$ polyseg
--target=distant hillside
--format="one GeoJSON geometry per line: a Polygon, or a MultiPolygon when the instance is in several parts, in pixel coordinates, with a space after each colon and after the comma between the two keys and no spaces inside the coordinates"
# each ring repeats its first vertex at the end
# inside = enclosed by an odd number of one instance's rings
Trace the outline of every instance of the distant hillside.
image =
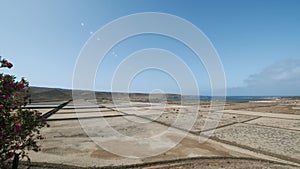
{"type": "MultiPolygon", "coordinates": [[[[72,90],[68,89],[51,88],[39,87],[30,87],[29,92],[31,96],[31,101],[33,102],[54,101],[59,101],[68,100],[72,99],[72,90]]],[[[147,101],[149,100],[149,94],[145,93],[130,93],[129,96],[131,101],[147,101]]],[[[98,101],[111,101],[112,99],[112,94],[109,92],[96,92],[95,94],[98,101]]],[[[78,98],[85,99],[90,99],[92,94],[95,92],[81,90],[77,90],[74,92],[78,98]]],[[[154,100],[156,99],[158,100],[164,97],[171,97],[176,98],[176,97],[180,98],[181,96],[182,95],[174,94],[167,94],[167,96],[159,94],[151,94],[150,98],[154,100]]],[[[128,94],[126,93],[114,93],[114,97],[118,99],[122,99],[128,96],[128,94]]]]}
{"type": "Polygon", "coordinates": [[[71,90],[62,89],[54,88],[36,87],[30,87],[29,89],[29,93],[31,97],[30,97],[32,102],[52,101],[58,101],[69,100],[72,98],[72,94],[71,90]]]}

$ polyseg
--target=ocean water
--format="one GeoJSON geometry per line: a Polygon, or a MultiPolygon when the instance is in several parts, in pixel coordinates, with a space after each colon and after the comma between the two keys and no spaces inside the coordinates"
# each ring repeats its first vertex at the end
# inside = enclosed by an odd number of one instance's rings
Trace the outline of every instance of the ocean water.
{"type": "Polygon", "coordinates": [[[180,98],[179,97],[167,98],[167,100],[172,101],[181,101],[179,100],[186,101],[198,101],[196,100],[205,101],[212,101],[210,100],[219,101],[236,102],[245,102],[256,101],[260,101],[268,99],[270,99],[281,98],[277,96],[231,96],[221,97],[217,96],[213,97],[209,96],[184,96],[180,98]]]}

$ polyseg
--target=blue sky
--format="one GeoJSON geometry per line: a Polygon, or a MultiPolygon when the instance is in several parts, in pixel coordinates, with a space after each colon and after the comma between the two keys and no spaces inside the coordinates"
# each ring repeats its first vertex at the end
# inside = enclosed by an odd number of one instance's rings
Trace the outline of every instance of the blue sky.
{"type": "MultiPolygon", "coordinates": [[[[43,86],[50,87],[71,88],[74,68],[79,53],[84,44],[97,30],[113,20],[126,15],[142,12],[162,12],[178,16],[192,23],[204,32],[216,49],[223,64],[227,83],[228,95],[300,95],[300,0],[250,0],[246,1],[230,0],[223,1],[219,0],[202,1],[156,0],[84,0],[29,0],[25,1],[9,0],[0,0],[0,54],[14,63],[15,67],[9,71],[19,77],[26,77],[32,86],[43,86]]],[[[139,37],[133,37],[116,46],[105,56],[105,60],[100,64],[95,82],[96,90],[110,91],[111,78],[116,67],[121,61],[133,52],[145,48],[161,48],[171,51],[180,56],[193,72],[202,94],[209,94],[210,88],[209,78],[201,62],[195,60],[192,52],[176,41],[166,37],[151,35],[147,35],[139,37]]],[[[141,92],[149,92],[158,88],[169,93],[178,93],[179,89],[174,80],[164,73],[150,70],[136,76],[130,85],[130,91],[141,92]]],[[[193,94],[191,90],[188,94],[193,94]]]]}

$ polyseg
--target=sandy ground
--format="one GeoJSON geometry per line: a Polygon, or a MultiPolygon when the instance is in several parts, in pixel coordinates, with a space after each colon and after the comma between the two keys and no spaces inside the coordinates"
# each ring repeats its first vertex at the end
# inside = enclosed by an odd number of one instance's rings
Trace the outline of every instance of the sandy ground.
{"type": "MultiPolygon", "coordinates": [[[[131,165],[115,166],[114,169],[122,169],[126,168],[131,169],[158,169],[156,168],[163,169],[184,169],[188,168],[199,169],[199,168],[204,169],[227,168],[234,169],[244,168],[242,169],[253,169],[251,168],[260,169],[295,169],[299,167],[293,166],[280,163],[273,162],[255,159],[249,158],[195,158],[193,159],[183,159],[171,161],[166,161],[150,163],[147,163],[131,165]]],[[[30,167],[33,169],[77,169],[82,167],[78,167],[60,164],[40,163],[35,163],[30,167]]],[[[27,165],[22,164],[18,167],[21,169],[25,169],[27,165]]],[[[102,167],[105,168],[110,168],[108,167],[102,167]]]]}
{"type": "MultiPolygon", "coordinates": [[[[74,107],[72,102],[48,118],[48,122],[51,127],[42,130],[47,139],[42,141],[42,151],[37,153],[30,152],[33,164],[51,164],[43,167],[50,168],[55,163],[67,168],[71,166],[84,167],[97,167],[131,165],[137,164],[142,166],[131,166],[131,168],[293,168],[290,164],[300,166],[300,111],[294,108],[299,106],[300,100],[281,99],[268,102],[238,103],[226,103],[224,114],[216,111],[213,115],[209,113],[209,102],[192,102],[182,105],[175,102],[167,104],[150,104],[142,102],[126,103],[115,105],[111,103],[101,103],[94,105],[90,102],[82,101],[74,107]],[[208,124],[216,123],[216,129],[213,136],[203,143],[199,142],[199,133],[208,135],[214,128],[208,124]],[[252,160],[251,158],[269,160],[273,162],[252,160]],[[179,160],[187,158],[205,158],[194,160],[179,160]],[[273,163],[275,161],[289,165],[273,163]]],[[[38,106],[45,107],[50,104],[44,103],[38,106]]],[[[38,165],[36,168],[44,168],[38,165]]]]}

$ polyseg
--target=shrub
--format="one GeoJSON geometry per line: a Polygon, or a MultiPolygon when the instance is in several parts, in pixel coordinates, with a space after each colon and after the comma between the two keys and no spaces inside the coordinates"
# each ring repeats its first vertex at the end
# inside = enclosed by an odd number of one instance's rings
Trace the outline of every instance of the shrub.
{"type": "MultiPolygon", "coordinates": [[[[26,158],[30,161],[27,153],[29,150],[38,151],[40,150],[40,146],[38,144],[38,140],[43,139],[42,135],[40,133],[40,129],[46,125],[45,119],[41,118],[39,112],[33,110],[25,109],[24,107],[27,103],[29,94],[28,93],[28,82],[23,78],[19,81],[17,81],[15,76],[7,74],[0,73],[0,158],[1,162],[0,167],[3,168],[7,168],[7,162],[14,157],[13,164],[13,168],[17,167],[19,158],[26,158]]],[[[3,59],[0,55],[0,68],[10,68],[14,65],[5,59],[3,59]]]]}

